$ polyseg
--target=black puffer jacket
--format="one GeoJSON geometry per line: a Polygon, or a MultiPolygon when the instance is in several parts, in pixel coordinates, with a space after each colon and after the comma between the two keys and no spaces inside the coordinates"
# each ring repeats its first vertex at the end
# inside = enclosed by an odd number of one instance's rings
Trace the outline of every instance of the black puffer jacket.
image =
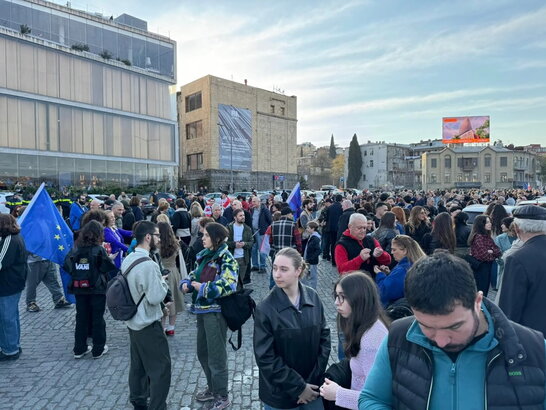
{"type": "Polygon", "coordinates": [[[326,324],[323,306],[317,293],[313,289],[300,285],[300,310],[296,309],[282,289],[275,287],[270,293],[256,308],[254,323],[254,349],[256,361],[259,368],[259,397],[267,405],[278,408],[296,408],[298,397],[303,391],[307,383],[320,385],[326,368],[330,351],[330,331],[326,324]]]}
{"type": "Polygon", "coordinates": [[[24,289],[28,271],[27,258],[27,253],[23,237],[19,234],[6,236],[1,238],[0,243],[0,250],[2,249],[7,240],[9,242],[6,246],[6,251],[1,261],[0,276],[0,296],[9,296],[20,292],[24,289]]]}

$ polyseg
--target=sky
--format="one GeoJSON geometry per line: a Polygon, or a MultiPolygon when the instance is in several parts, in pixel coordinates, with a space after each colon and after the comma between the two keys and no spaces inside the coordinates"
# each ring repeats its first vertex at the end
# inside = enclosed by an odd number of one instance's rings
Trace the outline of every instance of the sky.
{"type": "Polygon", "coordinates": [[[198,1],[164,0],[153,2],[141,0],[95,1],[90,5],[73,0],[72,6],[117,15],[127,13],[148,21],[148,30],[166,35],[177,41],[178,86],[209,74],[240,82],[247,78],[249,85],[269,90],[279,89],[298,98],[298,143],[309,141],[318,146],[328,145],[332,134],[337,145],[346,148],[355,132],[361,145],[369,140],[402,143],[441,138],[442,116],[491,115],[491,139],[519,145],[534,143],[546,144],[546,3],[542,0],[515,1],[511,0],[450,1],[422,0],[278,0],[274,1],[202,0],[198,1]]]}

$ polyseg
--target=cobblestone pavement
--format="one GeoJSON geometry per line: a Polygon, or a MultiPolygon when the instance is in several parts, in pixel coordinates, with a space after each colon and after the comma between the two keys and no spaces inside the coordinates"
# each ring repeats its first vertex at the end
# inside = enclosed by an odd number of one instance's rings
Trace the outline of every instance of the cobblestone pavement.
{"type": "MultiPolygon", "coordinates": [[[[72,353],[75,322],[75,308],[54,310],[50,295],[42,283],[38,289],[38,303],[42,310],[36,313],[26,312],[24,290],[21,298],[20,313],[22,331],[21,340],[23,352],[18,361],[0,363],[0,409],[131,409],[128,398],[129,339],[126,327],[106,314],[108,352],[102,359],[94,360],[89,355],[82,359],[75,360],[72,353]]],[[[197,359],[195,346],[196,328],[194,316],[184,312],[178,316],[175,336],[169,338],[172,363],[172,379],[168,401],[168,409],[200,409],[201,405],[193,400],[195,393],[207,384],[197,359]]],[[[249,320],[243,327],[243,347],[235,353],[228,344],[229,389],[234,409],[261,409],[258,395],[258,370],[255,363],[252,347],[253,322],[249,320]]],[[[336,357],[337,335],[335,327],[335,310],[332,295],[333,284],[337,278],[337,272],[329,262],[321,261],[319,265],[319,293],[323,301],[331,331],[332,346],[331,361],[336,357]]],[[[268,293],[269,275],[253,272],[253,297],[258,303],[268,293]]]]}

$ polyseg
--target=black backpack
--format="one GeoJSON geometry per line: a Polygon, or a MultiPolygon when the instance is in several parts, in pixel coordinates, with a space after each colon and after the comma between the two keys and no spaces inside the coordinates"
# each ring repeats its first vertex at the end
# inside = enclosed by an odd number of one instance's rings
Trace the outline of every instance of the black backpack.
{"type": "Polygon", "coordinates": [[[83,293],[91,291],[96,287],[100,278],[100,273],[97,264],[97,259],[99,255],[100,247],[94,246],[88,246],[84,247],[80,247],[69,253],[65,259],[64,269],[70,274],[72,280],[69,286],[69,291],[77,293],[83,293]]]}
{"type": "Polygon", "coordinates": [[[254,317],[254,311],[257,305],[250,295],[253,290],[251,289],[239,289],[236,292],[224,297],[217,299],[217,301],[221,307],[223,315],[231,332],[237,332],[237,348],[232,341],[233,333],[230,337],[229,341],[234,351],[239,350],[242,344],[242,326],[251,316],[254,317]]]}
{"type": "Polygon", "coordinates": [[[116,320],[125,321],[130,320],[137,312],[138,307],[142,301],[146,293],[143,293],[139,301],[135,304],[130,292],[127,276],[134,267],[139,264],[146,261],[151,260],[149,257],[143,257],[136,260],[129,266],[125,272],[119,272],[114,278],[109,281],[106,296],[106,303],[110,312],[112,317],[116,320]]]}

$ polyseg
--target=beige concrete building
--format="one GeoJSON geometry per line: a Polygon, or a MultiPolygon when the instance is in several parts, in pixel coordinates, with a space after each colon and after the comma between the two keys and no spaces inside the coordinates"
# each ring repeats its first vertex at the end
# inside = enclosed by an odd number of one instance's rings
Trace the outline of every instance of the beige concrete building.
{"type": "Polygon", "coordinates": [[[422,181],[424,190],[459,188],[472,188],[501,189],[525,187],[529,182],[533,187],[538,184],[539,163],[536,154],[530,152],[511,150],[501,146],[484,146],[447,147],[440,151],[422,153],[421,157],[422,163],[422,181]]]}
{"type": "Polygon", "coordinates": [[[297,129],[297,98],[276,93],[239,83],[208,75],[181,87],[177,96],[180,136],[180,156],[181,160],[180,175],[181,185],[186,185],[187,189],[194,190],[200,185],[206,185],[211,190],[221,190],[241,191],[252,189],[291,188],[296,183],[297,129]]]}
{"type": "Polygon", "coordinates": [[[174,95],[170,94],[169,87],[176,82],[176,43],[168,38],[147,31],[146,22],[124,14],[116,19],[39,0],[0,0],[0,179],[3,184],[48,182],[53,185],[91,187],[112,184],[128,187],[146,184],[175,187],[178,174],[178,144],[174,95]]]}

